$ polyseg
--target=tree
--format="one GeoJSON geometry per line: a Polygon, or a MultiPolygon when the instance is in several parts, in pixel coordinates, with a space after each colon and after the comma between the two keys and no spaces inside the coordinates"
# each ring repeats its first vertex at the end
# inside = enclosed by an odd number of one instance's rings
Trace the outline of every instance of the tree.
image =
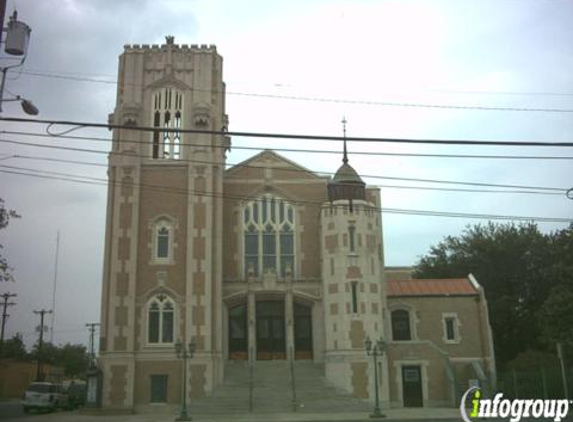
{"type": "Polygon", "coordinates": [[[29,356],[27,352],[26,353],[26,348],[20,333],[15,333],[11,339],[5,340],[3,345],[1,357],[5,358],[9,358],[21,361],[24,360],[28,360],[29,356]]]}
{"type": "Polygon", "coordinates": [[[567,356],[573,356],[573,224],[568,229],[556,232],[551,238],[552,265],[549,271],[554,282],[550,292],[542,306],[536,314],[537,325],[540,331],[542,341],[549,351],[555,352],[555,344],[560,341],[563,345],[567,356]]]}
{"type": "Polygon", "coordinates": [[[550,347],[560,341],[566,349],[573,350],[573,289],[571,285],[561,284],[552,288],[550,294],[536,314],[538,324],[541,334],[541,340],[550,347]]]}
{"type": "Polygon", "coordinates": [[[63,367],[66,376],[79,378],[83,376],[88,366],[88,356],[86,346],[76,344],[74,345],[69,343],[59,348],[57,365],[63,367]]]}
{"type": "Polygon", "coordinates": [[[535,322],[539,316],[538,312],[549,297],[553,288],[571,277],[573,248],[573,225],[564,230],[549,234],[542,234],[534,223],[516,225],[512,224],[498,225],[490,223],[486,225],[468,226],[459,237],[448,236],[436,246],[432,246],[428,255],[422,257],[418,263],[414,276],[421,278],[465,277],[472,272],[484,288],[489,307],[497,361],[502,365],[512,359],[520,352],[530,349],[544,349],[548,346],[543,333],[544,327],[535,322]]]}
{"type": "MultiPolygon", "coordinates": [[[[86,347],[82,345],[68,343],[62,346],[56,346],[49,342],[45,342],[42,346],[42,362],[46,364],[50,364],[64,369],[64,374],[69,377],[75,377],[79,378],[83,377],[88,366],[88,355],[86,347]]],[[[32,353],[37,359],[38,355],[38,344],[36,344],[32,353]]]]}
{"type": "MultiPolygon", "coordinates": [[[[20,216],[13,210],[6,209],[4,204],[4,200],[0,197],[0,230],[5,228],[8,225],[11,218],[19,218],[20,216]]],[[[3,245],[0,244],[0,282],[5,281],[14,281],[13,275],[12,273],[13,269],[9,266],[7,261],[5,257],[1,254],[1,250],[3,249],[3,245]]]]}

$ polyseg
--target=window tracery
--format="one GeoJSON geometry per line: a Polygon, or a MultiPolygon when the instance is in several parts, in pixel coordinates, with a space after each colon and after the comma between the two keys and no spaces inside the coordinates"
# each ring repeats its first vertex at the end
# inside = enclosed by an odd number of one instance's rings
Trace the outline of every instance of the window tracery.
{"type": "Polygon", "coordinates": [[[294,207],[286,201],[271,194],[266,194],[260,198],[247,203],[243,208],[244,240],[244,267],[246,277],[251,270],[256,277],[266,272],[275,273],[283,277],[289,272],[293,272],[295,263],[294,254],[294,240],[295,218],[294,207]]]}
{"type": "Polygon", "coordinates": [[[156,159],[160,158],[165,159],[181,159],[181,132],[177,130],[182,128],[183,98],[183,94],[179,91],[173,88],[164,88],[155,92],[153,99],[153,124],[154,128],[170,129],[171,130],[154,130],[152,137],[152,158],[156,159]]]}
{"type": "Polygon", "coordinates": [[[172,344],[174,341],[174,315],[175,309],[173,301],[164,294],[159,294],[151,299],[147,306],[148,318],[148,323],[147,338],[149,344],[172,344]]]}

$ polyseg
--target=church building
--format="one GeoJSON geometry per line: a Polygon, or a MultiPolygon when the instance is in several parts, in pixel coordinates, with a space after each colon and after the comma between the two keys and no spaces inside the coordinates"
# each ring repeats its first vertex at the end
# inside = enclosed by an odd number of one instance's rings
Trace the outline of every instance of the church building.
{"type": "Polygon", "coordinates": [[[461,393],[474,384],[495,386],[495,362],[486,300],[483,289],[472,275],[462,279],[412,280],[410,268],[385,267],[383,240],[380,189],[367,186],[349,161],[345,143],[339,159],[332,163],[333,177],[320,175],[268,149],[233,167],[225,165],[231,141],[226,135],[225,90],[222,59],[214,46],[177,45],[170,36],[164,45],[127,45],[120,57],[116,107],[108,122],[115,126],[110,156],[103,282],[99,366],[103,374],[102,404],[104,408],[128,411],[153,411],[159,404],[175,410],[181,403],[183,386],[190,401],[210,397],[225,384],[230,366],[237,364],[262,369],[267,361],[293,366],[308,364],[319,366],[324,383],[353,398],[373,403],[377,379],[382,407],[435,406],[458,406],[461,393]],[[175,353],[176,342],[195,345],[193,357],[184,361],[175,353]],[[375,364],[364,348],[368,341],[382,348],[375,364]]]}

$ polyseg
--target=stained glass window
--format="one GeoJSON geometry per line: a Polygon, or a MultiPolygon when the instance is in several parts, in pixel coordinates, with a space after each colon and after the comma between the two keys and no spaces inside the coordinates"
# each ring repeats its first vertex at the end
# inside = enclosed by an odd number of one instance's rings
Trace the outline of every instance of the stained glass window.
{"type": "Polygon", "coordinates": [[[294,272],[294,236],[295,218],[294,207],[282,199],[269,194],[248,203],[243,207],[243,220],[245,224],[244,239],[244,268],[246,277],[252,269],[253,275],[258,276],[267,272],[275,273],[283,277],[289,272],[294,272]]]}

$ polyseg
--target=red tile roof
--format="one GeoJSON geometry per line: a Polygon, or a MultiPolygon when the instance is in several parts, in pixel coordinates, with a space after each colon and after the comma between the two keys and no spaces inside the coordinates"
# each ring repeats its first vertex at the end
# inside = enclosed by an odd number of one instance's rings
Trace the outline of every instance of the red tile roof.
{"type": "Polygon", "coordinates": [[[439,296],[462,295],[477,295],[478,291],[468,278],[460,279],[422,279],[400,280],[388,280],[388,297],[411,296],[439,296]]]}

